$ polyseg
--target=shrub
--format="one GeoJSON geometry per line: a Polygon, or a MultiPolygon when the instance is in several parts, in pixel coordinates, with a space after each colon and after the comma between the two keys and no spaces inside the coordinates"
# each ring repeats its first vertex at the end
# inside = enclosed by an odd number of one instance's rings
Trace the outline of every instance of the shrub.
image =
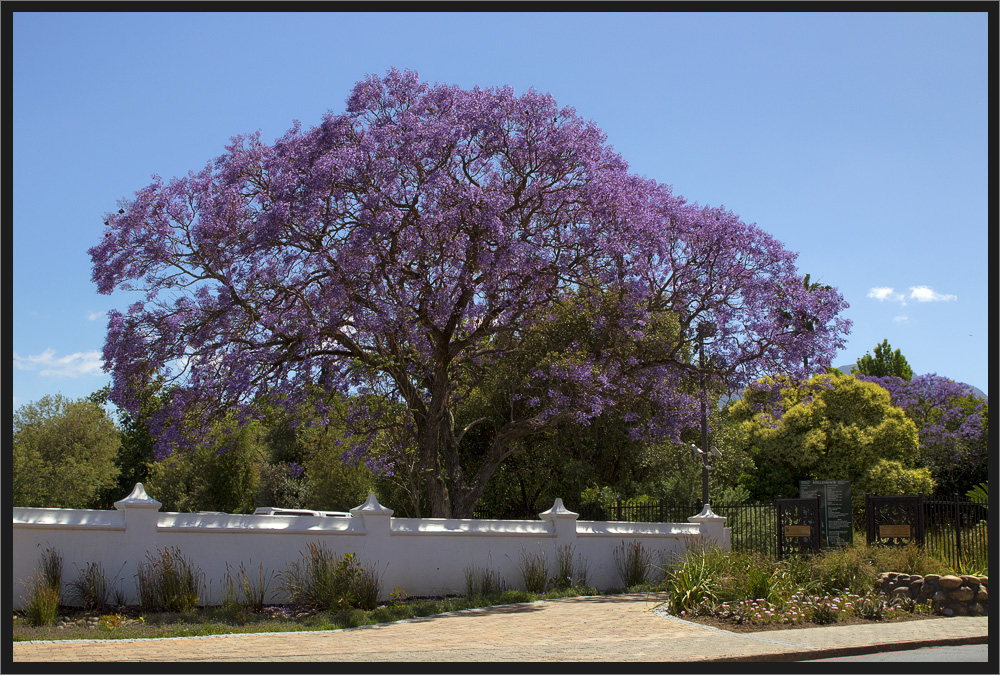
{"type": "Polygon", "coordinates": [[[62,570],[63,560],[56,550],[52,549],[46,549],[41,556],[41,581],[56,592],[57,598],[60,593],[61,588],[62,570]]]}
{"type": "Polygon", "coordinates": [[[506,585],[499,572],[488,568],[466,568],[464,573],[465,581],[466,595],[471,597],[497,595],[506,590],[506,585]]]}
{"type": "Polygon", "coordinates": [[[292,563],[282,575],[282,587],[292,602],[327,610],[345,610],[358,607],[366,609],[375,608],[381,593],[381,579],[375,566],[362,566],[354,553],[346,553],[339,557],[326,548],[325,544],[309,543],[300,560],[292,563]]]}
{"type": "Polygon", "coordinates": [[[522,578],[526,591],[530,593],[537,593],[542,594],[547,590],[549,583],[549,576],[545,558],[543,553],[530,554],[522,549],[520,553],[519,566],[522,578]]]}
{"type": "Polygon", "coordinates": [[[623,542],[613,550],[613,555],[616,569],[625,588],[629,588],[642,585],[647,581],[653,561],[653,553],[642,546],[641,542],[636,541],[628,542],[623,542]]]}
{"type": "MultiPolygon", "coordinates": [[[[256,572],[249,572],[246,566],[241,561],[238,571],[234,574],[227,561],[226,566],[226,605],[238,607],[245,611],[262,612],[268,595],[268,590],[276,574],[275,572],[265,573],[263,566],[259,564],[256,572]]],[[[250,564],[252,570],[252,560],[250,564]]]]}
{"type": "Polygon", "coordinates": [[[588,566],[582,556],[574,557],[575,549],[573,544],[558,546],[557,551],[557,574],[554,580],[555,585],[561,588],[583,588],[587,586],[588,566]]]}
{"type": "Polygon", "coordinates": [[[112,583],[107,576],[102,565],[98,562],[88,563],[76,579],[69,582],[72,595],[76,601],[83,605],[86,609],[103,611],[110,602],[112,591],[112,583]]]}
{"type": "Polygon", "coordinates": [[[162,550],[158,549],[155,556],[147,552],[147,562],[138,564],[137,576],[140,605],[143,611],[162,611],[183,612],[191,610],[198,603],[203,577],[201,571],[187,558],[183,557],[177,547],[167,547],[162,550]]]}
{"type": "Polygon", "coordinates": [[[712,604],[717,600],[716,591],[715,570],[710,563],[710,554],[703,552],[690,552],[681,559],[679,564],[665,576],[663,589],[664,601],[672,613],[677,614],[692,610],[699,605],[712,604]]]}
{"type": "Polygon", "coordinates": [[[59,592],[48,584],[44,578],[40,576],[35,578],[28,584],[28,593],[24,607],[25,617],[32,626],[47,626],[52,625],[58,615],[59,603],[59,592]]]}
{"type": "Polygon", "coordinates": [[[39,571],[28,583],[24,609],[27,620],[34,626],[51,625],[57,616],[60,603],[60,595],[62,568],[62,557],[53,549],[47,549],[41,554],[39,571]]]}

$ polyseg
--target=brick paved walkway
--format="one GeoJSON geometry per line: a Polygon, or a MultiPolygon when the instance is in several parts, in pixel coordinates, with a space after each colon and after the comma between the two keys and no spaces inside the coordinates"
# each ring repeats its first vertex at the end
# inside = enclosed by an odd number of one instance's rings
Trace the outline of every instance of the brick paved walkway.
{"type": "Polygon", "coordinates": [[[481,609],[378,626],[339,631],[262,634],[140,640],[55,641],[13,644],[14,662],[39,661],[392,661],[492,662],[507,661],[625,661],[790,660],[798,653],[804,658],[820,658],[838,650],[885,644],[916,646],[916,641],[963,642],[985,641],[988,635],[987,617],[960,617],[877,625],[810,628],[743,634],[715,630],[658,615],[644,594],[563,599],[537,603],[481,609]]]}

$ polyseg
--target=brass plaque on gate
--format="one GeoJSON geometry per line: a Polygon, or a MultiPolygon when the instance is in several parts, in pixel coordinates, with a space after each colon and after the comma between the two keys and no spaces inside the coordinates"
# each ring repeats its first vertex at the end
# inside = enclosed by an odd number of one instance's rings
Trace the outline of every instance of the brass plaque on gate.
{"type": "Polygon", "coordinates": [[[810,537],[812,533],[812,528],[809,526],[800,526],[790,525],[784,527],[784,537],[810,537]]]}
{"type": "Polygon", "coordinates": [[[879,536],[885,538],[911,538],[911,526],[908,524],[904,525],[879,525],[879,536]]]}

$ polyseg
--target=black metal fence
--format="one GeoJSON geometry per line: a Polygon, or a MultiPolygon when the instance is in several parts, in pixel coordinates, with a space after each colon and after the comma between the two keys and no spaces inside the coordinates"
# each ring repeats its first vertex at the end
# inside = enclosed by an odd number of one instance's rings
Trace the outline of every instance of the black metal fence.
{"type": "Polygon", "coordinates": [[[951,497],[937,496],[924,500],[924,548],[931,554],[947,562],[954,567],[986,567],[988,562],[988,507],[984,504],[961,499],[958,494],[951,497]]]}
{"type": "MultiPolygon", "coordinates": [[[[924,523],[924,550],[954,567],[986,567],[988,562],[988,509],[986,505],[962,499],[957,495],[950,497],[934,496],[923,501],[924,523]]],[[[726,526],[731,528],[731,549],[738,552],[753,552],[771,555],[778,555],[778,534],[777,509],[775,503],[733,504],[713,504],[711,506],[713,513],[727,518],[726,526]]],[[[639,522],[688,522],[688,517],[698,514],[704,505],[700,502],[689,504],[670,504],[663,502],[630,503],[620,500],[607,506],[589,505],[579,507],[567,506],[580,514],[580,520],[639,522]]],[[[475,518],[518,519],[538,519],[538,514],[521,510],[476,509],[475,518]]],[[[865,523],[862,512],[860,522],[865,523]]]]}
{"type": "MultiPolygon", "coordinates": [[[[713,513],[727,518],[726,526],[731,529],[731,550],[742,552],[757,552],[776,555],[778,542],[777,535],[777,509],[774,503],[738,504],[711,504],[713,513]]],[[[630,522],[688,522],[688,517],[698,514],[703,508],[701,501],[686,505],[670,504],[663,501],[651,503],[635,504],[620,500],[606,508],[592,505],[580,509],[580,518],[586,520],[610,520],[630,522]]]]}

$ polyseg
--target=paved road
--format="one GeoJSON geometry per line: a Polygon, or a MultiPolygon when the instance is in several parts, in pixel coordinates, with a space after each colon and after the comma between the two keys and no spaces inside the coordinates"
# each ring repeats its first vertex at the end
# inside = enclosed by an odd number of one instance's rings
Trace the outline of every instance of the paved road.
{"type": "Polygon", "coordinates": [[[377,626],[338,631],[219,636],[144,640],[109,640],[13,643],[13,661],[85,662],[330,661],[544,662],[789,661],[847,655],[887,647],[903,649],[932,644],[987,641],[988,633],[987,617],[941,618],[880,625],[818,627],[741,634],[709,628],[655,613],[653,602],[642,594],[564,599],[473,610],[377,626]]]}
{"type": "Polygon", "coordinates": [[[892,663],[903,662],[953,662],[989,662],[988,644],[974,644],[958,646],[939,646],[900,651],[884,652],[871,654],[820,659],[811,659],[803,662],[888,662],[892,663]]]}

